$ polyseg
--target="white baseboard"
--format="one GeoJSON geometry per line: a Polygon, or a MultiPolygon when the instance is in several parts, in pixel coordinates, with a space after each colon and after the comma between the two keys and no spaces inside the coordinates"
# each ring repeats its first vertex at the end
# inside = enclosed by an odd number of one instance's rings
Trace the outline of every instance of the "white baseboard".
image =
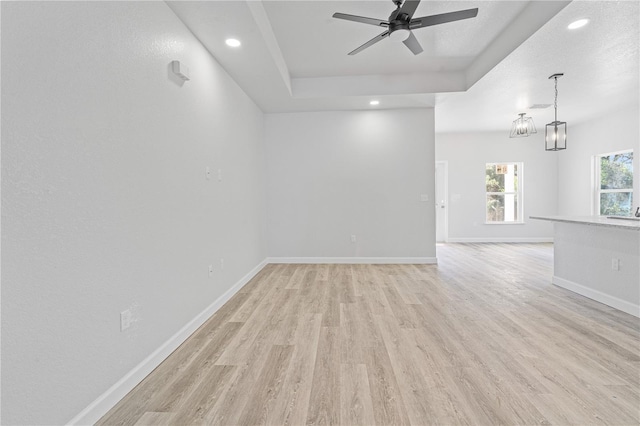
{"type": "Polygon", "coordinates": [[[437,264],[437,257],[270,257],[266,259],[268,263],[277,264],[437,264]]]}
{"type": "Polygon", "coordinates": [[[235,294],[257,274],[267,263],[266,258],[255,267],[228,290],[157,349],[81,412],[67,423],[71,425],[81,425],[94,424],[112,408],[162,362],[203,324],[235,294]]]}
{"type": "Polygon", "coordinates": [[[550,237],[481,237],[477,238],[473,237],[474,238],[448,238],[446,242],[453,243],[552,243],[554,238],[550,237]]]}
{"type": "Polygon", "coordinates": [[[591,299],[609,306],[634,316],[640,317],[640,306],[607,294],[583,285],[553,275],[552,280],[553,284],[571,291],[591,299]]]}

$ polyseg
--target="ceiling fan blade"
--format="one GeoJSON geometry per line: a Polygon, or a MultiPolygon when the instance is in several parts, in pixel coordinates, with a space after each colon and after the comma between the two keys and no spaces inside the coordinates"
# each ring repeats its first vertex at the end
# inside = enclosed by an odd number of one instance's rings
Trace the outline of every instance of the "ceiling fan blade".
{"type": "Polygon", "coordinates": [[[377,26],[388,27],[390,22],[383,20],[353,15],[346,14],[342,13],[334,13],[332,17],[336,18],[351,21],[363,23],[377,26]]]}
{"type": "Polygon", "coordinates": [[[375,37],[356,49],[349,53],[347,54],[350,55],[354,55],[380,41],[389,35],[389,31],[388,30],[375,37]]]}
{"type": "Polygon", "coordinates": [[[411,30],[455,21],[477,17],[478,11],[478,7],[473,9],[463,10],[441,14],[415,18],[410,21],[410,28],[411,30]]]}
{"type": "Polygon", "coordinates": [[[405,0],[397,15],[395,16],[399,16],[401,14],[407,14],[409,18],[410,19],[411,19],[417,8],[420,2],[420,0],[405,0]]]}
{"type": "Polygon", "coordinates": [[[423,49],[413,33],[410,33],[409,37],[405,40],[402,42],[414,53],[412,54],[417,55],[422,52],[423,52],[423,49]]]}

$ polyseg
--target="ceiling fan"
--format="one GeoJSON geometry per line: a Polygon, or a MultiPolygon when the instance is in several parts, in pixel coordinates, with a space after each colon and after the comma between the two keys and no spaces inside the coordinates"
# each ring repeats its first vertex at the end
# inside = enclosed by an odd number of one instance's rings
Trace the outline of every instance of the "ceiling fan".
{"type": "Polygon", "coordinates": [[[429,16],[412,18],[421,0],[392,0],[396,7],[387,20],[383,20],[340,13],[334,13],[332,17],[336,18],[388,28],[388,29],[351,52],[347,55],[354,55],[380,41],[388,36],[392,39],[400,40],[416,55],[422,52],[423,50],[417,39],[411,31],[420,28],[476,17],[478,13],[478,8],[469,9],[429,16]]]}

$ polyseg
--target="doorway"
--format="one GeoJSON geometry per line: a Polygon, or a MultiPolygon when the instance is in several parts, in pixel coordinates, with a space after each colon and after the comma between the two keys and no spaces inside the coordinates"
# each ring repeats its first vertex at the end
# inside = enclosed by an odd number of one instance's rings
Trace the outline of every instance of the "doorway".
{"type": "Polygon", "coordinates": [[[436,242],[446,242],[448,238],[448,161],[436,161],[435,174],[435,202],[436,242]]]}

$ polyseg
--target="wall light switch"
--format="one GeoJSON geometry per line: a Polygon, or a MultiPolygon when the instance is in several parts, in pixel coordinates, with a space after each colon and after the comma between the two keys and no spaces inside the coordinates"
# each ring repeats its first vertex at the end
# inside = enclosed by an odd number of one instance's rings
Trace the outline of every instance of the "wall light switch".
{"type": "Polygon", "coordinates": [[[429,201],[429,198],[427,194],[421,194],[420,198],[421,202],[425,202],[429,201]]]}
{"type": "Polygon", "coordinates": [[[128,309],[120,313],[121,327],[121,331],[123,331],[127,329],[131,326],[132,319],[132,315],[131,310],[128,309]]]}
{"type": "Polygon", "coordinates": [[[222,169],[218,169],[218,181],[222,181],[223,180],[222,173],[222,169]]]}
{"type": "Polygon", "coordinates": [[[206,179],[209,180],[211,179],[211,172],[210,167],[206,167],[205,171],[206,179]]]}
{"type": "Polygon", "coordinates": [[[351,235],[351,242],[354,243],[356,242],[356,235],[351,235]]]}
{"type": "Polygon", "coordinates": [[[220,262],[221,270],[224,270],[224,259],[222,258],[221,257],[220,262]]]}
{"type": "Polygon", "coordinates": [[[213,265],[209,265],[208,268],[208,276],[211,277],[212,277],[214,272],[213,269],[213,265]]]}
{"type": "Polygon", "coordinates": [[[615,258],[612,258],[611,265],[611,269],[615,271],[619,271],[619,268],[620,264],[619,259],[615,258]]]}

